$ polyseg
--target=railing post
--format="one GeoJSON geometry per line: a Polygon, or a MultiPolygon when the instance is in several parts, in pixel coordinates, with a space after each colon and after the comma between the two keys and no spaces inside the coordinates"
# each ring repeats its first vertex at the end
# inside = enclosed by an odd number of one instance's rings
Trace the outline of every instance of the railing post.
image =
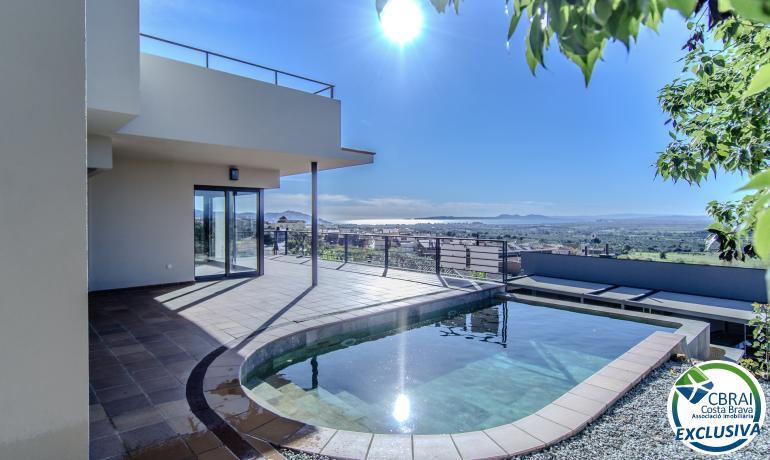
{"type": "Polygon", "coordinates": [[[507,282],[507,261],[508,257],[507,250],[507,241],[503,241],[502,254],[502,280],[504,284],[507,282]]]}
{"type": "Polygon", "coordinates": [[[277,226],[274,232],[274,236],[273,255],[276,256],[278,255],[279,243],[279,230],[280,230],[277,226]]]}
{"type": "Polygon", "coordinates": [[[206,68],[209,68],[209,53],[207,52],[206,51],[205,56],[206,68]]]}
{"type": "Polygon", "coordinates": [[[348,234],[344,234],[344,250],[343,261],[344,263],[348,263],[348,257],[349,239],[349,235],[348,234]]]}
{"type": "Polygon", "coordinates": [[[331,98],[334,99],[334,88],[336,87],[332,86],[331,87],[331,98]]]}
{"type": "Polygon", "coordinates": [[[288,229],[284,231],[284,255],[288,255],[288,229]]]}
{"type": "Polygon", "coordinates": [[[276,70],[274,73],[274,79],[275,85],[278,85],[278,73],[276,70]]]}
{"type": "Polygon", "coordinates": [[[436,274],[440,276],[441,256],[441,247],[440,238],[436,238],[435,241],[435,248],[436,252],[435,263],[436,274]]]}
{"type": "Polygon", "coordinates": [[[384,267],[387,269],[389,265],[389,251],[390,241],[389,236],[385,236],[384,239],[384,257],[385,255],[384,262],[384,267]]]}

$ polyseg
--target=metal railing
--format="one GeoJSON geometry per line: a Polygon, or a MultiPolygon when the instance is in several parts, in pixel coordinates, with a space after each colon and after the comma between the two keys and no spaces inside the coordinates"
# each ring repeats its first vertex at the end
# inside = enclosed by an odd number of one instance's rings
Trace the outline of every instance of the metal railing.
{"type": "MultiPolygon", "coordinates": [[[[334,94],[335,86],[331,84],[298,75],[229,56],[184,44],[148,34],[140,33],[140,37],[150,40],[170,45],[203,54],[205,61],[204,67],[212,69],[240,75],[220,68],[216,68],[212,67],[213,62],[212,57],[228,61],[271,72],[273,76],[272,83],[279,86],[292,87],[285,84],[279,84],[279,76],[291,77],[297,79],[317,85],[321,88],[316,91],[305,91],[314,94],[321,95],[328,92],[328,97],[334,100],[334,94]]],[[[270,81],[249,77],[261,81],[270,83],[270,81]]]]}
{"type": "MultiPolygon", "coordinates": [[[[318,253],[321,260],[399,269],[488,281],[505,282],[518,274],[520,267],[518,254],[513,254],[509,249],[507,240],[436,236],[430,235],[370,234],[360,233],[320,232],[318,253]]],[[[310,257],[310,232],[298,230],[266,229],[266,254],[303,256],[310,257]]]]}

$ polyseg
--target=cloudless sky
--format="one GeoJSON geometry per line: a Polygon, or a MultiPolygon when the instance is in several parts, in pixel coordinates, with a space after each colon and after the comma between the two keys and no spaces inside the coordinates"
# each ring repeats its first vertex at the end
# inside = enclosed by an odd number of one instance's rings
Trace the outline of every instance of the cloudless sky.
{"type": "MultiPolygon", "coordinates": [[[[385,37],[372,0],[141,0],[141,31],[335,84],[335,96],[342,101],[342,145],[376,151],[375,164],[320,173],[320,216],[329,219],[409,217],[443,214],[466,215],[495,215],[499,213],[538,213],[556,215],[627,213],[702,214],[708,200],[731,198],[744,179],[725,175],[696,187],[655,180],[653,163],[669,139],[656,92],[680,72],[681,47],[689,34],[680,15],[669,12],[658,34],[645,28],[629,54],[621,43],[610,43],[586,90],[580,70],[558,53],[555,42],[545,59],[548,68],[531,77],[523,56],[525,24],[523,20],[507,51],[505,41],[508,24],[503,1],[463,1],[459,15],[435,13],[427,0],[416,0],[423,12],[423,33],[402,48],[385,37]]],[[[267,211],[308,210],[309,177],[302,175],[282,178],[281,189],[266,194],[267,211]]]]}

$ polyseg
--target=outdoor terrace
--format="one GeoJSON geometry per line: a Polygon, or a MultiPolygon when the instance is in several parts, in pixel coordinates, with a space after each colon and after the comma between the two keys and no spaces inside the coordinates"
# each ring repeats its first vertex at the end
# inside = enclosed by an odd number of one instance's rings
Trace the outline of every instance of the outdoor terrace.
{"type": "MultiPolygon", "coordinates": [[[[433,274],[390,269],[384,273],[382,268],[338,263],[321,263],[318,286],[311,288],[308,260],[290,256],[268,257],[264,277],[221,280],[174,286],[141,288],[92,293],[89,307],[90,329],[90,459],[119,458],[125,456],[152,458],[239,458],[244,441],[207,406],[203,397],[203,377],[213,357],[223,346],[248,336],[270,335],[274,328],[305,328],[422,303],[446,300],[469,301],[501,289],[501,285],[438,276],[433,274]]],[[[267,444],[250,438],[250,448],[268,458],[280,458],[280,454],[267,444]]]]}

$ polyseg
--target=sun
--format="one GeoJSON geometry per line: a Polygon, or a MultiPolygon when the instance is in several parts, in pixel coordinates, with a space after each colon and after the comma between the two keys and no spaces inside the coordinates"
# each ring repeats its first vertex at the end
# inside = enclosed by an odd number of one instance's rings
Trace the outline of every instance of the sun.
{"type": "Polygon", "coordinates": [[[420,33],[422,29],[423,19],[421,8],[415,2],[415,0],[389,0],[381,14],[381,22],[384,34],[392,41],[401,45],[408,43],[415,39],[420,33]]]}

